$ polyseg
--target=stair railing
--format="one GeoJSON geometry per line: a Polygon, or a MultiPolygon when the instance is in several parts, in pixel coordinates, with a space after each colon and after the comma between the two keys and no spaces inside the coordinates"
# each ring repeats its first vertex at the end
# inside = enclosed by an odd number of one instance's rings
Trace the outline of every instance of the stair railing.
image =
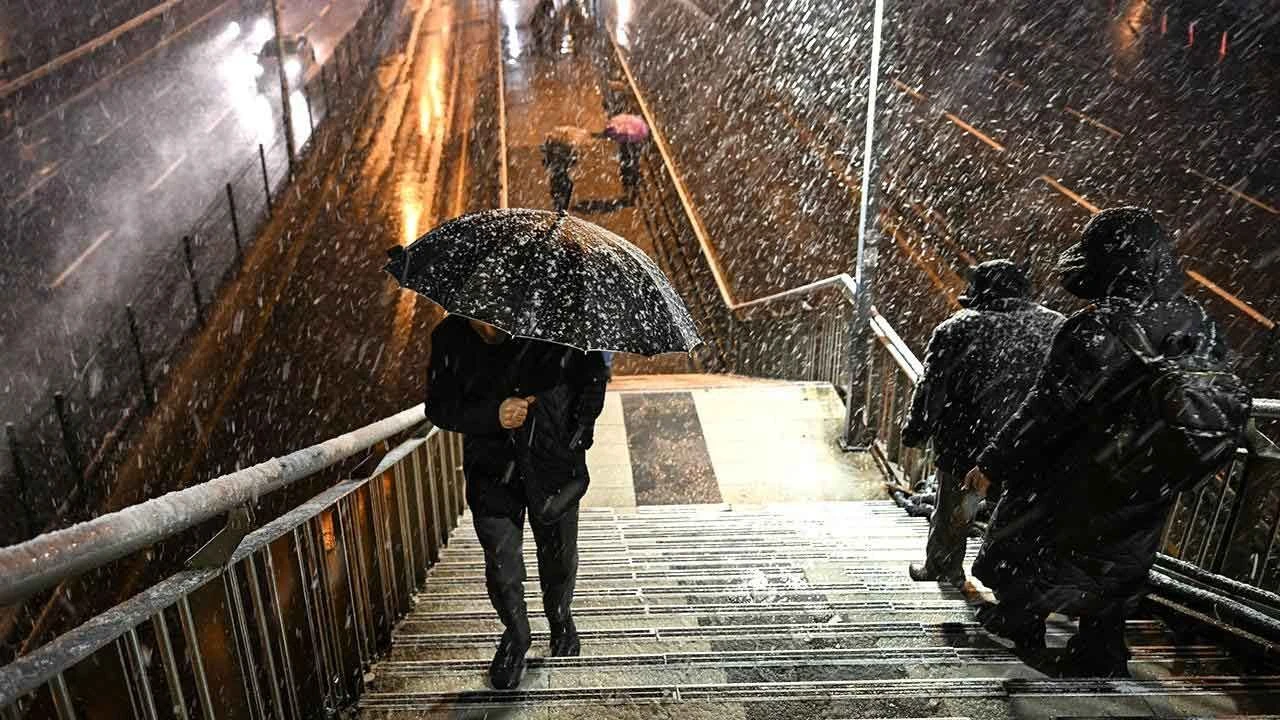
{"type": "Polygon", "coordinates": [[[130,711],[141,717],[325,717],[359,697],[368,666],[388,649],[394,624],[409,610],[412,595],[425,581],[428,568],[437,561],[464,508],[460,436],[431,428],[392,447],[368,477],[340,481],[255,530],[243,508],[273,490],[336,468],[343,459],[425,425],[421,405],[338,438],[0,551],[0,597],[9,602],[186,530],[224,512],[233,520],[180,571],[0,669],[0,717],[113,717],[130,711]]]}

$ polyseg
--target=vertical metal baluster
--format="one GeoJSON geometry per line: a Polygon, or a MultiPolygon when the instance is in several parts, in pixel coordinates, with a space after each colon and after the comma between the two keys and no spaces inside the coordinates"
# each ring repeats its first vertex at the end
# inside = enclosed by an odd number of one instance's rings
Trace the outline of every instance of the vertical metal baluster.
{"type": "MultiPolygon", "coordinates": [[[[343,664],[343,652],[340,631],[343,625],[340,621],[332,584],[323,538],[317,540],[314,523],[308,523],[304,537],[311,551],[318,575],[320,590],[317,600],[320,610],[322,638],[327,638],[331,653],[330,669],[333,674],[328,677],[329,681],[345,678],[345,668],[343,664]]],[[[339,547],[335,533],[335,546],[333,552],[346,552],[345,544],[339,547]]],[[[339,685],[343,690],[343,698],[347,698],[345,685],[339,685]]],[[[336,506],[329,511],[337,518],[336,506]]],[[[351,605],[353,613],[356,606],[351,605]]],[[[348,580],[348,595],[350,593],[348,580]]]]}
{"type": "Polygon", "coordinates": [[[285,624],[278,587],[276,581],[277,576],[269,546],[262,549],[262,558],[266,573],[266,602],[270,604],[278,633],[280,657],[288,702],[293,717],[301,717],[301,710],[288,639],[288,629],[285,624]]]}
{"type": "Polygon", "coordinates": [[[257,627],[262,655],[265,661],[270,692],[277,712],[271,716],[283,716],[285,709],[284,701],[279,689],[280,676],[272,646],[272,634],[260,587],[260,580],[254,553],[250,553],[243,561],[246,575],[248,581],[250,598],[257,627]]]}
{"type": "Polygon", "coordinates": [[[423,480],[421,453],[429,441],[425,441],[410,453],[410,472],[417,505],[419,535],[417,539],[422,564],[421,569],[424,574],[431,564],[433,559],[431,554],[430,535],[431,530],[427,521],[426,509],[424,505],[423,480]]]}
{"type": "Polygon", "coordinates": [[[184,595],[178,600],[177,605],[182,632],[192,663],[192,668],[195,674],[195,682],[203,718],[210,719],[218,717],[215,712],[196,629],[188,598],[184,595]]]}
{"type": "Polygon", "coordinates": [[[134,677],[135,670],[130,660],[126,655],[123,636],[113,643],[117,653],[117,659],[120,669],[122,678],[130,704],[130,716],[134,718],[142,717],[139,694],[134,677]]]}
{"type": "Polygon", "coordinates": [[[410,519],[408,493],[412,491],[411,482],[408,477],[408,466],[411,462],[411,457],[407,455],[393,466],[393,483],[398,512],[397,519],[400,528],[401,548],[400,552],[403,566],[402,575],[404,586],[400,604],[406,611],[416,586],[416,576],[415,572],[416,554],[414,550],[413,525],[410,519]]]}
{"type": "MultiPolygon", "coordinates": [[[[312,596],[312,587],[313,575],[308,569],[318,564],[315,558],[309,532],[315,517],[292,530],[296,564],[301,580],[299,588],[303,601],[308,633],[311,644],[314,662],[318,663],[317,674],[326,699],[326,706],[333,706],[331,692],[333,676],[331,672],[332,663],[323,628],[324,620],[320,613],[319,605],[321,598],[312,596]],[[307,528],[305,532],[300,528],[307,528]]],[[[323,583],[320,568],[315,568],[315,580],[317,585],[323,583]]],[[[316,593],[323,593],[323,589],[317,588],[316,593]]]]}
{"type": "Polygon", "coordinates": [[[76,720],[77,716],[71,696],[64,677],[63,673],[58,673],[49,682],[50,690],[59,720],[76,720]]]}
{"type": "Polygon", "coordinates": [[[434,547],[434,558],[438,561],[441,556],[445,541],[445,523],[444,500],[440,485],[440,472],[437,466],[438,449],[442,440],[442,433],[437,433],[427,441],[425,463],[428,473],[428,491],[430,496],[433,521],[432,527],[434,547]]]}
{"type": "Polygon", "coordinates": [[[339,515],[343,528],[344,546],[344,558],[353,624],[357,639],[357,645],[362,665],[373,657],[373,650],[369,647],[368,622],[371,614],[367,607],[367,578],[364,574],[363,559],[360,540],[348,506],[355,503],[349,494],[346,501],[338,503],[339,515]]]}
{"type": "Polygon", "coordinates": [[[1190,520],[1187,524],[1178,547],[1179,547],[1178,557],[1187,559],[1188,555],[1187,550],[1187,546],[1192,532],[1196,526],[1204,496],[1204,488],[1196,492],[1196,501],[1193,508],[1190,520]]]}
{"type": "Polygon", "coordinates": [[[142,716],[148,720],[157,720],[158,714],[154,701],[154,696],[143,655],[140,641],[137,635],[136,628],[131,628],[125,635],[126,646],[125,650],[130,661],[128,667],[132,669],[136,677],[136,687],[142,716]]]}
{"type": "Polygon", "coordinates": [[[267,718],[262,700],[245,611],[234,566],[228,568],[222,575],[224,594],[227,601],[227,607],[231,614],[232,627],[241,659],[242,681],[252,714],[259,718],[267,718]]]}
{"type": "Polygon", "coordinates": [[[1228,486],[1236,485],[1235,496],[1230,510],[1227,516],[1222,536],[1217,546],[1211,566],[1205,566],[1212,571],[1221,573],[1237,529],[1240,517],[1244,511],[1244,505],[1249,488],[1250,468],[1250,457],[1248,451],[1242,448],[1237,450],[1235,461],[1229,467],[1227,479],[1228,486]]]}
{"type": "Polygon", "coordinates": [[[1280,511],[1275,514],[1276,520],[1272,527],[1268,544],[1266,549],[1260,560],[1255,566],[1250,574],[1249,583],[1256,585],[1260,585],[1267,568],[1270,559],[1276,547],[1278,536],[1280,536],[1280,511]]]}
{"type": "Polygon", "coordinates": [[[151,620],[153,632],[156,638],[162,661],[174,713],[179,720],[188,720],[188,715],[184,693],[181,684],[181,676],[163,609],[152,616],[151,620]]]}
{"type": "Polygon", "coordinates": [[[1196,561],[1198,566],[1209,569],[1206,560],[1210,553],[1210,549],[1213,545],[1215,531],[1222,516],[1228,495],[1233,489],[1233,481],[1237,463],[1233,461],[1223,474],[1221,490],[1218,494],[1217,501],[1203,542],[1196,561]]]}

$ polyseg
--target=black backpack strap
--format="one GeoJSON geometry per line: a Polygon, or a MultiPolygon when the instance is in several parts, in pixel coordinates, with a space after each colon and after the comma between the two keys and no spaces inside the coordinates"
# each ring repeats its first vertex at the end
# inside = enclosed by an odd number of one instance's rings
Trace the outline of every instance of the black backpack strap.
{"type": "Polygon", "coordinates": [[[1162,355],[1152,342],[1146,331],[1142,326],[1132,315],[1122,319],[1116,331],[1117,339],[1133,354],[1140,360],[1143,365],[1149,367],[1164,359],[1162,355]]]}

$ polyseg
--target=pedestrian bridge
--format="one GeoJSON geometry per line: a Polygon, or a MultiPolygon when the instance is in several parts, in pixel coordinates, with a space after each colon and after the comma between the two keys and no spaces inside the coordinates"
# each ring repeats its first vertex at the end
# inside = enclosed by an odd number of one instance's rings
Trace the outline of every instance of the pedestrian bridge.
{"type": "MultiPolygon", "coordinates": [[[[967,594],[907,579],[907,563],[923,558],[927,499],[915,490],[933,473],[930,454],[901,446],[897,428],[922,366],[910,343],[933,301],[906,287],[915,305],[873,304],[850,275],[813,272],[775,288],[784,274],[827,264],[847,269],[849,257],[799,244],[787,257],[757,257],[760,240],[738,216],[709,227],[697,203],[713,193],[692,184],[697,168],[677,162],[665,119],[656,115],[617,40],[548,62],[518,50],[524,31],[505,19],[509,3],[411,2],[412,18],[358,105],[357,130],[322,122],[298,173],[314,185],[310,206],[285,192],[270,241],[248,246],[241,278],[225,286],[183,361],[158,391],[143,450],[180,455],[173,477],[151,478],[152,466],[121,474],[122,497],[154,481],[172,492],[0,550],[0,629],[26,638],[0,668],[0,718],[475,718],[1256,717],[1280,715],[1278,452],[1273,444],[1280,400],[1257,401],[1258,435],[1217,478],[1178,498],[1141,614],[1128,623],[1134,680],[1058,679],[1051,665],[1030,665],[972,620],[982,587],[967,594]],[[545,658],[546,626],[535,616],[530,671],[518,691],[488,690],[484,673],[499,631],[483,589],[480,553],[463,503],[460,438],[427,424],[420,406],[361,415],[349,389],[375,383],[389,399],[421,395],[407,339],[428,313],[399,297],[367,307],[345,298],[385,293],[381,235],[411,239],[433,222],[484,205],[545,207],[546,185],[537,147],[548,130],[564,124],[598,127],[617,110],[644,115],[654,135],[640,158],[641,184],[633,205],[617,204],[616,157],[599,146],[584,154],[578,192],[595,219],[650,252],[685,296],[707,344],[690,358],[620,358],[589,459],[593,481],[584,503],[576,612],[584,646],[581,658],[545,658]],[[185,457],[214,449],[239,458],[246,423],[260,421],[261,405],[295,411],[267,429],[312,438],[321,383],[346,386],[322,418],[360,417],[322,443],[296,442],[278,457],[195,483],[185,457]],[[390,334],[345,355],[335,348],[384,320],[390,334]],[[123,592],[91,612],[95,585],[123,592]],[[185,567],[170,573],[168,559],[195,553],[185,567]],[[306,325],[318,313],[331,321],[323,330],[306,325]],[[56,617],[77,617],[53,637],[56,617]]],[[[822,139],[804,135],[804,119],[781,111],[758,121],[806,149],[792,164],[811,175],[827,216],[811,222],[803,206],[782,207],[806,238],[853,248],[854,239],[831,217],[855,217],[860,194],[842,154],[817,152],[822,139]]],[[[939,253],[894,226],[881,226],[921,274],[895,276],[949,282],[933,270],[939,253]]],[[[955,240],[932,209],[912,206],[942,245],[955,240]]],[[[1070,618],[1053,617],[1048,644],[1059,648],[1074,629],[1070,618]]],[[[693,120],[677,128],[690,138],[706,129],[693,120]]],[[[781,97],[759,91],[760,106],[779,107],[781,97]]],[[[951,115],[968,138],[976,128],[951,115]]],[[[747,194],[777,191],[763,182],[747,194]]]]}
{"type": "MultiPolygon", "coordinates": [[[[928,459],[895,447],[893,426],[919,364],[876,315],[876,345],[866,390],[875,398],[859,424],[872,440],[866,450],[849,449],[845,384],[778,377],[822,374],[793,359],[780,372],[620,377],[611,388],[589,460],[595,480],[583,504],[577,616],[583,642],[582,657],[545,658],[546,621],[534,616],[530,669],[518,691],[488,690],[484,673],[500,630],[483,589],[483,561],[463,503],[459,437],[427,425],[420,406],[319,445],[0,551],[0,602],[9,603],[215,517],[227,517],[227,527],[184,569],[0,669],[0,704],[10,718],[244,718],[327,717],[338,711],[371,718],[481,717],[1160,717],[1257,716],[1280,713],[1280,675],[1273,664],[1280,605],[1266,589],[1217,574],[1225,546],[1247,531],[1249,508],[1239,501],[1275,462],[1274,455],[1245,452],[1221,479],[1233,493],[1192,492],[1178,502],[1144,612],[1128,624],[1134,680],[1055,679],[1051,667],[1031,667],[973,621],[981,588],[965,593],[907,579],[906,564],[921,557],[928,523],[887,499],[885,487],[898,488],[928,470],[928,459]],[[275,518],[253,527],[245,510],[258,498],[314,475],[329,478],[329,487],[275,518]],[[370,450],[377,466],[359,478],[344,478],[337,469],[342,458],[370,450]]],[[[1060,646],[1073,631],[1071,620],[1054,616],[1049,645],[1060,646]]],[[[1258,413],[1274,418],[1277,403],[1263,402],[1258,413]]]]}

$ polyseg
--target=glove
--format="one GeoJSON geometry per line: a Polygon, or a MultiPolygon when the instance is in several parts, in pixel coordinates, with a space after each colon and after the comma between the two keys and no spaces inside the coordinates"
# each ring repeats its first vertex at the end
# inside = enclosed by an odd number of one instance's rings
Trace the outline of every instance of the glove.
{"type": "Polygon", "coordinates": [[[569,443],[569,449],[574,452],[585,451],[591,448],[594,440],[593,435],[593,427],[589,425],[579,425],[573,434],[569,443]]]}

